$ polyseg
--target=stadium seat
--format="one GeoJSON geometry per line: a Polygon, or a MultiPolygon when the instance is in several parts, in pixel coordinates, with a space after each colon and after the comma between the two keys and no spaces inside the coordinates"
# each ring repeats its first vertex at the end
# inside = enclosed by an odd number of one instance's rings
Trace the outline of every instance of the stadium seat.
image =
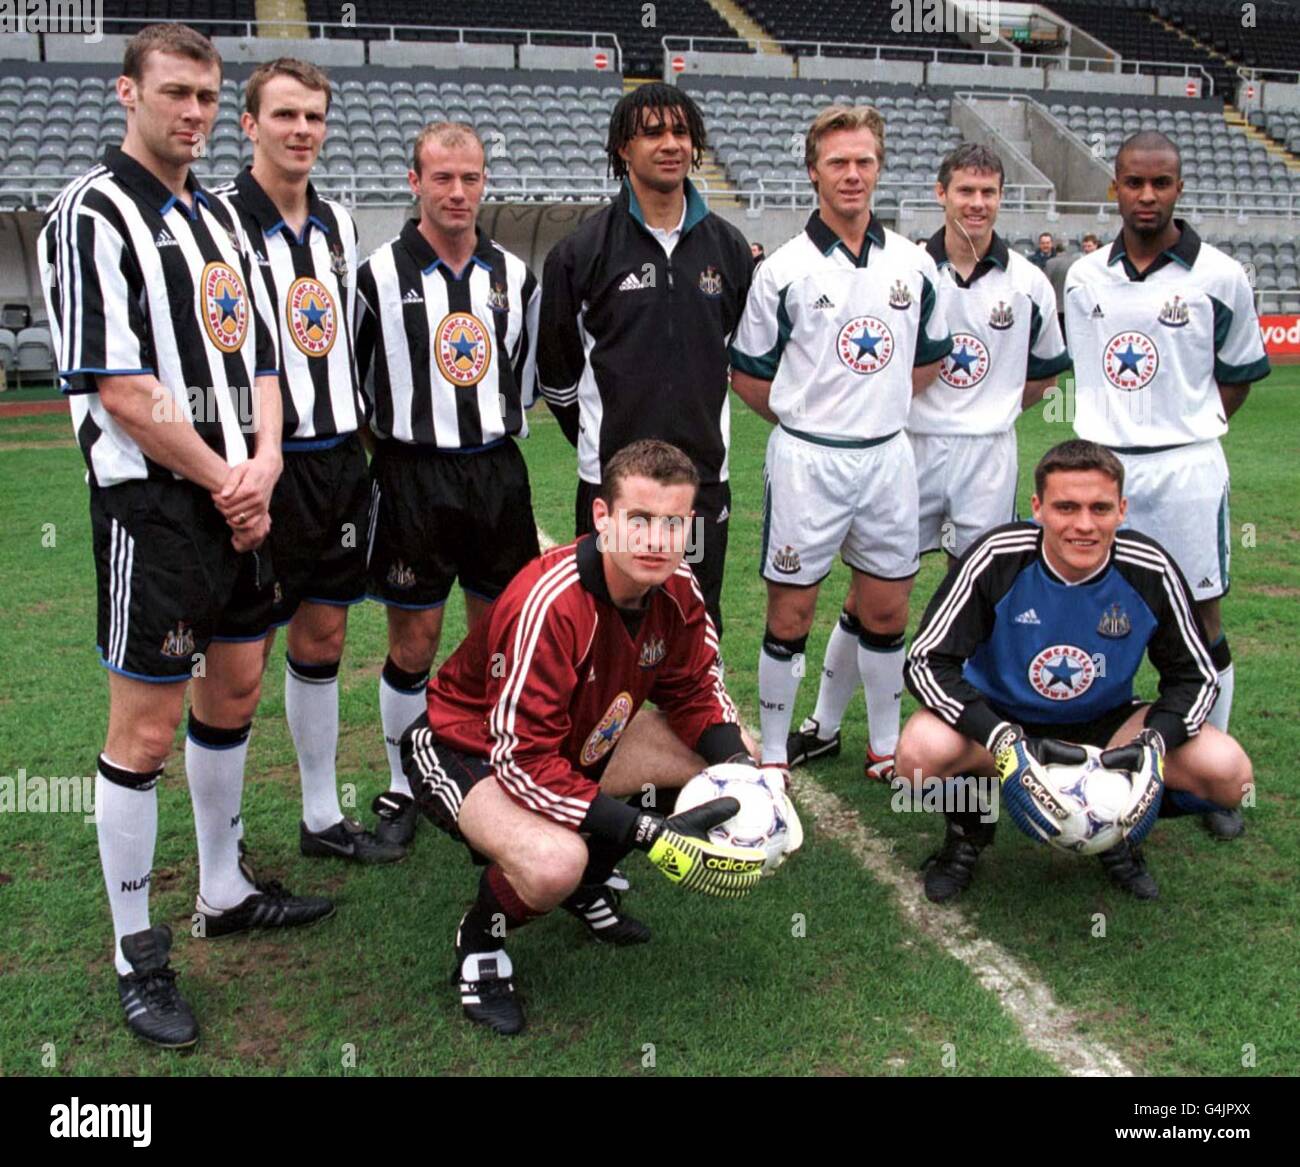
{"type": "Polygon", "coordinates": [[[16,336],[15,353],[15,369],[20,378],[24,375],[49,373],[53,371],[52,342],[48,329],[44,325],[22,329],[16,336]]]}
{"type": "Polygon", "coordinates": [[[15,369],[16,355],[16,337],[13,331],[6,328],[0,328],[0,365],[7,374],[15,369]]]}

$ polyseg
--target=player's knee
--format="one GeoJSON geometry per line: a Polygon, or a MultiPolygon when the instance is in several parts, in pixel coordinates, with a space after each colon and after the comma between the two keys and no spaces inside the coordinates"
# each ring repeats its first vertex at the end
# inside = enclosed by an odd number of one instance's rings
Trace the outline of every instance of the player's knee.
{"type": "Polygon", "coordinates": [[[224,678],[221,686],[220,703],[220,713],[222,720],[243,723],[251,721],[256,711],[261,692],[261,671],[253,672],[249,670],[224,678]]]}
{"type": "Polygon", "coordinates": [[[1234,803],[1244,799],[1248,793],[1254,789],[1254,774],[1251,760],[1242,747],[1231,737],[1224,735],[1226,744],[1225,771],[1226,780],[1225,784],[1234,796],[1234,803]]]}
{"type": "MultiPolygon", "coordinates": [[[[153,721],[136,725],[131,735],[132,756],[130,763],[133,769],[144,771],[162,767],[171,752],[176,726],[169,718],[166,722],[153,721]]],[[[109,752],[115,760],[119,760],[110,748],[109,752]]]]}
{"type": "Polygon", "coordinates": [[[438,636],[413,635],[405,640],[391,646],[389,656],[398,669],[411,674],[427,674],[436,655],[438,643],[438,636]]]}
{"type": "Polygon", "coordinates": [[[896,751],[896,774],[899,779],[912,783],[935,773],[938,768],[936,764],[942,752],[935,730],[937,721],[932,715],[922,709],[909,718],[902,729],[896,751]]]}
{"type": "Polygon", "coordinates": [[[908,602],[906,596],[900,600],[873,603],[869,608],[863,607],[857,615],[863,630],[860,636],[895,640],[902,645],[908,614],[908,602]]]}
{"type": "Polygon", "coordinates": [[[570,831],[549,831],[537,838],[519,872],[521,885],[518,889],[525,901],[538,910],[550,910],[567,898],[578,885],[587,862],[587,848],[582,839],[570,831]]]}

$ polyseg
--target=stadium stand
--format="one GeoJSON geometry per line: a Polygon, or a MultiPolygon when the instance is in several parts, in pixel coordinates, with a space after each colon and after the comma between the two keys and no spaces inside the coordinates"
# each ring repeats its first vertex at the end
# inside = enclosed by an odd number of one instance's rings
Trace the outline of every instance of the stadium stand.
{"type": "Polygon", "coordinates": [[[16,338],[14,333],[6,328],[0,328],[0,366],[6,374],[13,372],[15,367],[16,353],[16,338]]]}
{"type": "Polygon", "coordinates": [[[1120,4],[1113,0],[1051,0],[1050,9],[1066,20],[1101,40],[1122,57],[1149,62],[1175,62],[1199,65],[1212,77],[1215,97],[1229,101],[1234,98],[1238,78],[1233,66],[1159,21],[1152,10],[1156,6],[1137,3],[1120,4]]]}
{"type": "Polygon", "coordinates": [[[687,90],[701,106],[716,158],[725,168],[729,181],[741,190],[767,189],[778,196],[781,191],[797,192],[806,200],[811,198],[803,161],[805,131],[818,110],[834,101],[850,102],[872,100],[886,120],[886,165],[876,197],[877,210],[891,218],[900,198],[927,194],[933,186],[941,156],[962,140],[960,131],[949,124],[950,96],[904,87],[871,87],[870,93],[811,85],[753,85],[745,89],[728,83],[728,88],[687,86],[687,90]]]}
{"type": "MultiPolygon", "coordinates": [[[[895,32],[891,26],[894,18],[893,5],[881,3],[862,4],[856,0],[829,0],[813,6],[803,0],[738,0],[740,7],[785,46],[812,41],[894,46],[881,53],[881,57],[903,60],[927,60],[933,57],[933,50],[969,50],[955,34],[944,32],[895,32]]],[[[824,50],[825,55],[862,56],[862,50],[849,47],[832,47],[824,50]]],[[[960,63],[970,59],[959,54],[939,52],[939,60],[960,63]]]]}
{"type": "MultiPolygon", "coordinates": [[[[659,0],[654,6],[654,24],[643,26],[643,6],[639,3],[609,3],[605,0],[571,0],[560,6],[549,0],[415,0],[356,0],[356,25],[372,24],[532,30],[574,30],[612,32],[622,47],[624,72],[631,76],[656,76],[661,72],[662,53],[661,38],[669,28],[674,35],[718,38],[735,42],[713,46],[717,51],[750,52],[723,17],[704,0],[659,0]]],[[[332,0],[307,0],[309,20],[338,23],[340,9],[332,0]]],[[[453,34],[435,32],[433,27],[399,29],[397,39],[412,40],[455,39],[453,34]]],[[[374,34],[361,27],[330,28],[329,35],[341,37],[366,37],[374,34]]],[[[512,37],[472,32],[465,39],[479,42],[512,41],[512,37]]],[[[553,43],[586,43],[557,37],[553,43]]]]}
{"type": "Polygon", "coordinates": [[[1096,142],[1104,143],[1105,159],[1110,165],[1121,140],[1140,129],[1157,129],[1174,139],[1183,154],[1183,175],[1186,187],[1182,205],[1189,207],[1223,205],[1223,196],[1212,192],[1237,192],[1230,205],[1252,211],[1265,211],[1290,207],[1293,195],[1300,195],[1300,174],[1289,169],[1285,160],[1267,150],[1265,145],[1226,123],[1221,114],[1201,109],[1148,109],[1120,105],[1052,103],[1048,108],[1091,147],[1096,142]]]}
{"type": "MultiPolygon", "coordinates": [[[[464,73],[449,81],[447,75],[414,70],[332,70],[336,88],[317,186],[324,192],[364,202],[391,202],[405,196],[410,149],[417,130],[429,120],[461,120],[473,124],[485,140],[494,187],[489,197],[549,198],[557,186],[591,188],[590,198],[603,198],[607,190],[604,146],[609,112],[622,90],[615,76],[596,84],[599,74],[464,73]]],[[[120,143],[126,123],[107,70],[81,77],[29,68],[32,75],[0,79],[0,179],[0,209],[43,206],[69,179],[99,158],[106,147],[120,143]]],[[[207,156],[196,161],[195,171],[205,183],[228,177],[251,160],[251,146],[239,125],[244,70],[228,70],[221,88],[220,109],[207,156]]]]}
{"type": "Polygon", "coordinates": [[[1248,67],[1267,69],[1300,70],[1300,10],[1292,0],[1255,0],[1252,24],[1248,27],[1243,24],[1243,6],[1239,0],[1138,0],[1137,6],[1182,29],[1190,35],[1214,48],[1235,62],[1248,67]]]}
{"type": "MultiPolygon", "coordinates": [[[[256,17],[256,0],[117,0],[112,6],[112,18],[105,18],[105,33],[130,35],[139,30],[141,21],[182,21],[208,36],[233,34],[234,30],[225,22],[240,21],[254,21],[256,17]]],[[[337,13],[332,19],[338,20],[337,13]]]]}

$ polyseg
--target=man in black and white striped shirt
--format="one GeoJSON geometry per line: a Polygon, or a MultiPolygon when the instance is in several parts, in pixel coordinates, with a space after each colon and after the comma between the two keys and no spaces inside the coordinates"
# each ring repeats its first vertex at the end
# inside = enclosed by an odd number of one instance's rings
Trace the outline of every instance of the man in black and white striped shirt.
{"type": "Polygon", "coordinates": [[[199,852],[198,935],[212,937],[251,928],[305,923],[333,912],[329,900],[291,897],[279,884],[255,885],[240,871],[236,847],[251,708],[237,681],[260,653],[270,614],[269,564],[256,553],[269,533],[269,501],[281,467],[276,344],[250,299],[246,242],[227,208],[204,192],[188,169],[211,129],[217,108],[222,62],[209,40],[183,25],[153,25],[130,40],[116,89],[128,122],[123,145],[66,188],[51,206],[37,248],[63,390],[70,394],[74,426],[87,463],[98,592],[98,646],[109,675],[109,728],[95,783],[99,848],[114,925],[119,994],[130,1030],[167,1048],[194,1045],[198,1027],[167,966],[172,934],[166,924],[149,927],[148,895],[157,829],[157,784],[182,714],[187,683],[194,674],[186,758],[199,852]]]}
{"type": "Polygon", "coordinates": [[[415,813],[400,758],[400,735],[424,709],[424,690],[437,649],[445,600],[459,578],[471,629],[520,568],[539,554],[526,466],[513,438],[527,436],[526,410],[533,402],[539,295],[538,283],[525,264],[475,227],[486,177],[484,145],[469,125],[435,122],[421,130],[414,147],[409,183],[419,203],[419,217],[367,259],[359,274],[356,343],[358,367],[378,445],[371,466],[373,488],[369,561],[370,594],[388,607],[389,652],[380,682],[381,717],[390,766],[390,790],[377,801],[381,836],[407,843],[415,829],[415,813]]]}
{"type": "MultiPolygon", "coordinates": [[[[280,343],[284,470],[272,496],[273,544],[277,581],[273,627],[288,623],[284,711],[298,755],[302,789],[301,853],[317,857],[341,857],[364,863],[392,862],[405,856],[404,848],[379,838],[343,814],[338,801],[335,766],[339,727],[338,676],[349,607],[365,598],[366,546],[370,490],[366,456],[358,431],[365,414],[356,379],[352,342],[357,266],[357,228],[344,206],[319,196],[308,179],[324,140],[332,89],[325,74],[307,62],[283,57],[259,66],[246,82],[243,127],[254,144],[253,165],[215,193],[230,203],[252,246],[253,292],[264,320],[277,322],[280,343]]],[[[268,658],[274,639],[273,630],[264,643],[268,658]]]]}

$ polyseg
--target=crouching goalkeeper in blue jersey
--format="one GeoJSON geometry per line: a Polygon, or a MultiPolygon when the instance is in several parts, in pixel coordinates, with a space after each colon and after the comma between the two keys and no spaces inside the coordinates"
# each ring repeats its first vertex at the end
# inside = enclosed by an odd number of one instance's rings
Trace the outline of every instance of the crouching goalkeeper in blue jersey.
{"type": "MultiPolygon", "coordinates": [[[[1048,451],[1035,469],[1034,522],[1015,522],[987,531],[968,549],[932,598],[911,647],[905,669],[906,685],[924,708],[908,719],[897,750],[897,773],[901,782],[931,776],[1001,776],[1009,783],[1030,765],[1083,760],[1062,742],[1095,745],[1110,768],[1164,775],[1161,817],[1237,807],[1253,780],[1251,761],[1237,742],[1204,721],[1217,696],[1217,676],[1190,591],[1178,567],[1153,538],[1121,527],[1126,513],[1123,466],[1111,451],[1092,442],[1071,439],[1048,451]],[[1133,698],[1133,680],[1145,654],[1159,673],[1159,696],[1152,704],[1133,698]]],[[[925,864],[926,897],[942,903],[970,886],[979,853],[993,838],[995,823],[987,812],[972,808],[948,813],[945,843],[925,864]]],[[[1159,893],[1138,849],[1127,840],[1098,856],[1113,882],[1139,898],[1154,899],[1159,893]]]]}

